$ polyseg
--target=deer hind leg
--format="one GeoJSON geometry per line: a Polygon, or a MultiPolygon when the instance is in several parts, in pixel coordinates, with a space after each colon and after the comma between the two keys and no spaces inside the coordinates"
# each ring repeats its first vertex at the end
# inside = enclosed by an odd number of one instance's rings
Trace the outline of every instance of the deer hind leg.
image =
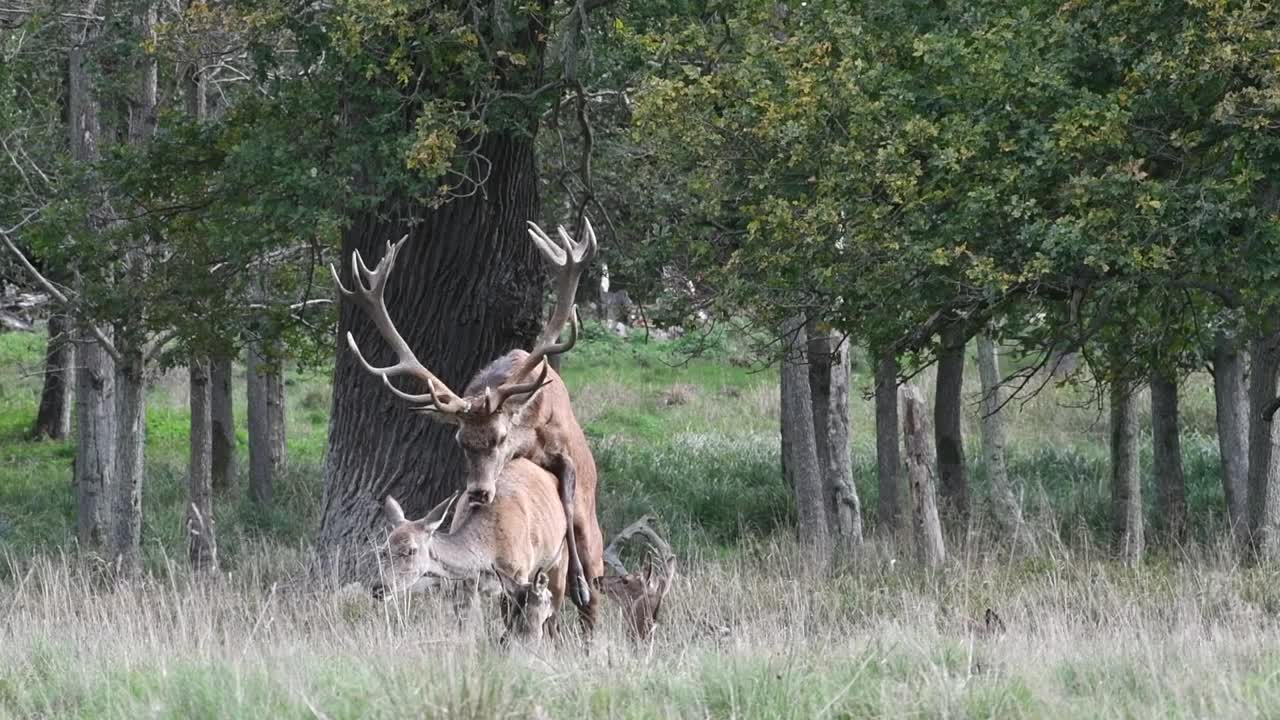
{"type": "Polygon", "coordinates": [[[580,530],[575,521],[574,507],[576,488],[576,468],[571,458],[567,454],[561,453],[555,456],[554,463],[560,498],[565,514],[567,531],[566,536],[569,558],[568,585],[569,595],[575,606],[584,611],[595,601],[584,573],[578,550],[578,537],[580,530]]]}

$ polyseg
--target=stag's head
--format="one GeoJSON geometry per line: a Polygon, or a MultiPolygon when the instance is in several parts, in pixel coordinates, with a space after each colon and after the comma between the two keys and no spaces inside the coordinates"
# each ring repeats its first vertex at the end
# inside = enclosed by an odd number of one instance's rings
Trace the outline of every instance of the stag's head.
{"type": "Polygon", "coordinates": [[[506,601],[505,606],[505,622],[509,634],[524,642],[536,642],[542,638],[545,624],[554,612],[552,594],[549,588],[550,579],[546,570],[539,569],[531,582],[521,583],[495,567],[495,573],[501,582],[506,601]]]}
{"type": "Polygon", "coordinates": [[[449,507],[457,496],[453,495],[434,508],[423,518],[415,521],[407,520],[401,506],[393,497],[389,496],[384,501],[383,514],[391,529],[386,543],[382,547],[378,560],[379,576],[372,589],[374,597],[379,599],[387,595],[419,589],[433,576],[442,574],[436,566],[430,555],[430,543],[435,533],[441,525],[449,507]]]}
{"type": "Polygon", "coordinates": [[[540,388],[548,382],[547,357],[569,350],[577,341],[576,309],[573,302],[582,271],[595,254],[598,245],[591,223],[584,218],[584,235],[582,241],[574,241],[562,225],[554,239],[530,221],[528,233],[543,256],[556,270],[556,304],[533,349],[500,382],[463,397],[453,392],[418,359],[391,320],[385,302],[385,289],[398,253],[408,236],[393,244],[388,242],[386,253],[373,270],[368,267],[357,250],[352,256],[353,291],[342,285],[336,269],[330,266],[342,297],[362,308],[397,357],[397,363],[379,368],[368,362],[349,331],[347,343],[364,368],[381,379],[391,393],[414,404],[416,409],[436,420],[459,425],[456,439],[466,455],[468,474],[466,494],[469,503],[487,504],[494,499],[498,474],[529,437],[516,431],[540,388]],[[393,377],[409,377],[426,388],[426,393],[414,394],[401,390],[391,383],[393,377]],[[570,336],[562,343],[557,340],[568,323],[570,336]]]}

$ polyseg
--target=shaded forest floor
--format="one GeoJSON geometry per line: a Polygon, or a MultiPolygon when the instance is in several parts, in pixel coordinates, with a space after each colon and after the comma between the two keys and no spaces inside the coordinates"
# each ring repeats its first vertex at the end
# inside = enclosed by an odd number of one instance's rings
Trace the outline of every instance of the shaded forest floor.
{"type": "MultiPolygon", "coordinates": [[[[1059,387],[1008,409],[1011,476],[1021,484],[1027,513],[1047,541],[1040,557],[1013,559],[987,537],[981,511],[968,543],[953,537],[952,562],[939,574],[915,571],[905,544],[878,537],[827,578],[806,577],[787,531],[794,513],[778,469],[776,373],[741,367],[728,343],[714,337],[708,356],[674,367],[673,345],[623,341],[590,327],[585,342],[566,359],[564,373],[601,465],[601,518],[608,533],[651,511],[674,543],[682,568],[654,647],[634,648],[611,617],[586,658],[573,631],[561,647],[505,652],[486,637],[458,637],[452,617],[430,602],[375,604],[365,596],[319,592],[290,582],[303,563],[319,505],[329,397],[328,372],[291,370],[287,378],[289,462],[274,511],[258,511],[235,489],[216,499],[223,580],[193,587],[180,566],[187,449],[185,372],[158,377],[150,392],[144,544],[152,580],[126,591],[101,591],[93,566],[74,557],[70,443],[27,443],[38,391],[42,334],[0,336],[0,716],[167,717],[531,717],[1114,716],[1254,716],[1280,713],[1280,585],[1271,571],[1238,567],[1219,543],[1222,509],[1210,382],[1195,376],[1183,387],[1183,447],[1196,544],[1154,551],[1147,565],[1133,572],[1111,564],[1097,549],[1105,536],[1108,496],[1105,418],[1083,387],[1059,387]],[[982,615],[996,609],[1007,630],[988,633],[982,615]]],[[[874,533],[875,484],[871,402],[858,398],[853,409],[853,464],[869,533],[874,533]]],[[[966,417],[975,502],[986,497],[975,404],[966,417]]],[[[241,468],[244,464],[243,377],[236,377],[241,468]]],[[[871,389],[866,363],[856,366],[855,393],[871,389]]],[[[1149,476],[1150,438],[1143,445],[1143,467],[1149,476]]]]}

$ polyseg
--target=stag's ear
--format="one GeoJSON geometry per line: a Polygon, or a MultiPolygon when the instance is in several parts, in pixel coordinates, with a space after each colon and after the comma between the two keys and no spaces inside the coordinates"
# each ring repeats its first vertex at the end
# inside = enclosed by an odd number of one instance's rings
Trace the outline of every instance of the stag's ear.
{"type": "Polygon", "coordinates": [[[436,531],[442,523],[450,507],[460,494],[455,493],[434,507],[423,519],[417,521],[423,530],[430,533],[436,531]]]}
{"type": "Polygon", "coordinates": [[[549,583],[549,576],[545,571],[539,570],[534,581],[534,588],[537,593],[541,594],[547,590],[549,583]]]}
{"type": "Polygon", "coordinates": [[[390,494],[384,499],[383,511],[385,519],[393,526],[397,526],[405,522],[406,518],[400,504],[390,494]]]}

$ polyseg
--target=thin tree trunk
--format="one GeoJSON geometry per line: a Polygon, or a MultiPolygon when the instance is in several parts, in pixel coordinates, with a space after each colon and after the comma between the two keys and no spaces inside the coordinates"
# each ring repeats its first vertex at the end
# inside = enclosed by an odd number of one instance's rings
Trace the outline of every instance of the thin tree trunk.
{"type": "Polygon", "coordinates": [[[935,457],[924,402],[919,390],[914,385],[907,385],[902,388],[903,402],[903,438],[912,511],[912,533],[918,562],[930,568],[940,568],[945,562],[946,556],[934,487],[934,471],[935,457]]]}
{"type": "Polygon", "coordinates": [[[996,345],[988,335],[982,333],[977,340],[978,363],[982,390],[982,436],[983,448],[998,524],[1015,547],[1027,552],[1035,552],[1035,540],[1023,517],[1020,500],[1015,493],[1009,479],[1005,455],[1006,436],[1002,414],[1003,395],[1001,385],[1001,373],[996,345]]]}
{"type": "MultiPolygon", "coordinates": [[[[74,472],[77,506],[77,539],[83,548],[97,550],[105,547],[109,532],[110,499],[113,486],[116,441],[114,364],[110,356],[96,340],[87,324],[78,323],[75,330],[78,347],[75,375],[76,449],[74,472]]],[[[87,166],[99,161],[100,106],[89,68],[98,37],[98,22],[86,21],[82,27],[73,27],[70,40],[68,84],[68,117],[69,143],[72,159],[87,166]]],[[[84,219],[91,230],[100,226],[91,211],[84,219]]]]}
{"type": "Polygon", "coordinates": [[[1162,372],[1154,372],[1150,380],[1153,446],[1153,472],[1155,477],[1157,526],[1163,540],[1177,543],[1185,538],[1187,510],[1185,482],[1180,443],[1180,428],[1178,414],[1178,386],[1177,381],[1162,372]]]}
{"type": "Polygon", "coordinates": [[[1144,548],[1143,518],[1137,441],[1138,437],[1138,423],[1135,393],[1123,383],[1115,382],[1111,391],[1110,428],[1112,503],[1112,528],[1115,555],[1131,565],[1140,562],[1144,548]]]}
{"type": "Polygon", "coordinates": [[[787,350],[781,365],[781,433],[785,457],[784,466],[795,495],[798,511],[798,532],[800,543],[810,552],[814,568],[824,568],[830,556],[830,538],[823,489],[823,480],[817,453],[809,379],[805,357],[806,342],[803,318],[790,318],[783,326],[782,331],[787,350]]]}
{"type": "Polygon", "coordinates": [[[217,569],[216,552],[216,539],[213,517],[212,458],[212,433],[209,365],[207,361],[195,360],[189,369],[190,405],[191,414],[190,431],[189,491],[186,523],[189,561],[193,571],[203,572],[217,569]]]}
{"type": "Polygon", "coordinates": [[[76,451],[74,471],[77,505],[77,538],[82,548],[102,550],[108,537],[110,500],[114,484],[114,466],[117,438],[115,408],[115,367],[110,355],[100,346],[87,328],[78,331],[79,348],[76,374],[76,451]]]}
{"type": "Polygon", "coordinates": [[[877,515],[878,526],[888,535],[895,534],[903,527],[903,515],[901,502],[902,488],[902,466],[898,408],[899,398],[897,374],[898,369],[896,356],[890,351],[871,358],[875,365],[875,384],[877,479],[878,488],[877,515]]]}
{"type": "Polygon", "coordinates": [[[962,527],[968,519],[968,476],[965,460],[962,426],[962,394],[966,336],[962,326],[957,322],[943,331],[937,369],[934,416],[941,503],[943,515],[956,521],[962,527]]]}
{"type": "Polygon", "coordinates": [[[1277,396],[1280,372],[1280,332],[1271,332],[1253,340],[1250,354],[1251,358],[1249,402],[1249,420],[1250,430],[1248,467],[1249,511],[1251,543],[1258,559],[1267,562],[1280,561],[1280,494],[1277,490],[1277,484],[1280,480],[1280,422],[1263,420],[1263,412],[1277,396]]]}
{"type": "MultiPolygon", "coordinates": [[[[409,233],[410,239],[399,255],[396,272],[386,291],[387,305],[400,333],[426,364],[449,386],[461,389],[476,371],[513,347],[529,347],[539,331],[544,269],[524,226],[537,210],[537,177],[531,138],[489,134],[477,149],[493,165],[475,176],[487,176],[486,192],[455,199],[434,211],[402,198],[354,218],[342,244],[343,277],[349,277],[351,252],[358,249],[370,264],[382,257],[386,240],[409,233]]],[[[425,421],[363,369],[342,342],[336,356],[322,514],[317,542],[321,556],[338,564],[334,569],[341,579],[360,575],[367,545],[383,528],[379,498],[396,495],[410,515],[420,516],[459,487],[466,471],[451,426],[425,421]]],[[[342,302],[338,337],[350,331],[374,364],[387,362],[391,355],[374,327],[353,304],[342,302]]]]}
{"type": "Polygon", "coordinates": [[[812,322],[808,329],[808,367],[816,451],[823,478],[824,500],[827,511],[827,527],[839,543],[850,546],[860,545],[863,537],[859,498],[852,480],[852,471],[849,453],[850,436],[849,419],[849,345],[827,332],[822,332],[812,322]]]}
{"type": "Polygon", "coordinates": [[[1247,545],[1248,529],[1247,501],[1248,497],[1248,443],[1250,422],[1245,381],[1245,358],[1236,339],[1220,333],[1216,339],[1213,366],[1217,428],[1224,493],[1232,536],[1238,547],[1247,545]]]}
{"type": "Polygon", "coordinates": [[[211,361],[210,380],[210,397],[212,444],[212,480],[214,489],[220,491],[230,489],[235,483],[235,458],[236,440],[233,410],[232,375],[232,360],[228,357],[218,357],[211,361]]]}
{"type": "Polygon", "coordinates": [[[65,316],[55,312],[48,319],[48,336],[43,386],[37,415],[31,434],[34,439],[46,438],[63,441],[70,435],[74,358],[74,345],[71,341],[71,321],[65,316]]]}
{"type": "Polygon", "coordinates": [[[115,378],[116,404],[115,410],[117,435],[110,541],[108,547],[110,560],[115,564],[118,575],[124,578],[136,577],[141,571],[140,541],[142,510],[142,488],[144,471],[145,425],[145,402],[144,357],[140,350],[124,350],[124,362],[117,365],[115,378]]]}
{"type": "Polygon", "coordinates": [[[247,411],[249,442],[249,496],[256,503],[265,507],[271,505],[274,482],[283,468],[285,457],[285,422],[284,387],[278,360],[264,355],[261,343],[256,341],[249,347],[247,373],[247,411]]]}

